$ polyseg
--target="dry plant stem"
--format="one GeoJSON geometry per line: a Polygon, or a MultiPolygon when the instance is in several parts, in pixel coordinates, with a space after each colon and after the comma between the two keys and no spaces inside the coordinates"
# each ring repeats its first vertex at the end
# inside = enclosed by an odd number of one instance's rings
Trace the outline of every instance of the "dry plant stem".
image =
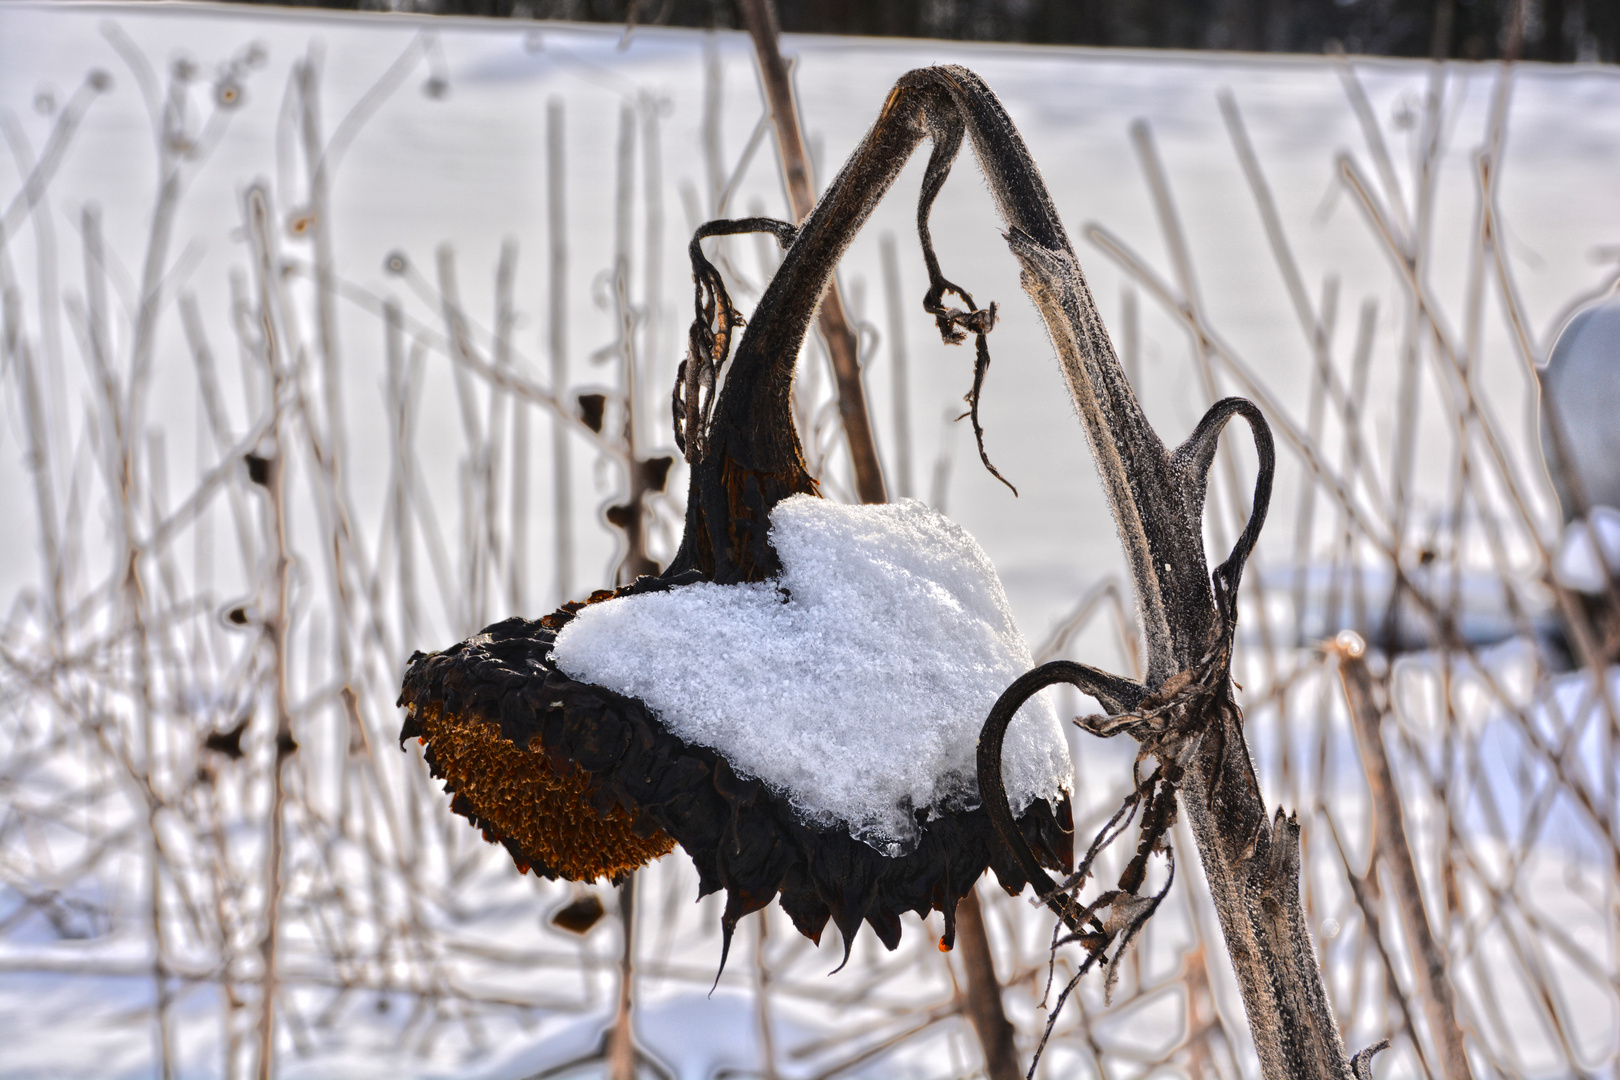
{"type": "Polygon", "coordinates": [[[659,568],[646,552],[646,497],[649,489],[639,451],[637,422],[640,374],[636,345],[635,318],[630,299],[631,229],[634,193],[633,164],[634,160],[636,119],[634,109],[627,103],[621,108],[617,154],[615,253],[612,288],[619,333],[622,424],[620,440],[627,466],[627,493],[620,527],[624,534],[625,550],[617,571],[618,584],[627,584],[642,575],[657,573],[659,568]]]}
{"type": "Polygon", "coordinates": [[[644,90],[638,101],[641,132],[641,158],[643,189],[644,243],[642,255],[642,290],[639,323],[642,334],[641,356],[649,358],[668,352],[661,340],[663,326],[662,287],[664,280],[664,179],[662,165],[662,114],[670,102],[644,90]]]}
{"type": "Polygon", "coordinates": [[[22,392],[22,410],[26,436],[28,468],[33,480],[37,516],[40,523],[47,587],[48,618],[53,649],[60,650],[65,595],[58,516],[50,474],[50,461],[45,406],[32,351],[20,333],[20,300],[15,289],[7,287],[0,301],[0,355],[17,372],[22,392]]]}
{"type": "Polygon", "coordinates": [[[906,344],[903,296],[896,243],[892,234],[886,232],[881,239],[881,251],[885,299],[888,317],[889,353],[891,361],[894,439],[895,489],[900,498],[912,497],[914,490],[913,477],[908,367],[906,344]]]}
{"type": "Polygon", "coordinates": [[[345,492],[346,476],[337,470],[336,463],[346,460],[344,440],[341,367],[335,306],[336,296],[329,214],[329,178],[325,145],[321,133],[319,94],[322,50],[317,44],[295,68],[300,110],[300,130],[306,167],[307,198],[306,222],[314,247],[315,264],[317,341],[322,363],[322,387],[325,416],[325,445],[337,476],[338,492],[345,492]]]}
{"type": "Polygon", "coordinates": [[[263,935],[260,946],[262,967],[256,1074],[259,1080],[268,1080],[274,1073],[275,1008],[278,997],[277,963],[284,840],[285,765],[294,750],[287,683],[290,564],[285,518],[284,455],[286,443],[282,429],[281,404],[286,393],[284,359],[278,354],[279,328],[274,287],[279,275],[274,245],[274,227],[265,190],[257,185],[249,190],[246,201],[247,232],[253,248],[259,296],[259,317],[264,362],[269,372],[275,421],[264,484],[269,502],[268,519],[274,556],[272,610],[265,616],[264,631],[271,653],[276,732],[272,748],[271,797],[263,935]]]}
{"type": "Polygon", "coordinates": [[[132,504],[135,485],[132,450],[126,441],[121,448],[122,463],[120,496],[127,565],[125,588],[126,613],[132,632],[136,688],[137,725],[141,740],[143,791],[147,805],[147,827],[150,834],[150,848],[147,866],[147,896],[154,953],[153,975],[156,989],[155,1036],[163,1080],[174,1077],[173,1046],[169,1012],[172,998],[167,965],[167,938],[162,888],[164,856],[159,832],[158,749],[155,729],[159,722],[154,710],[150,631],[145,609],[147,596],[140,569],[140,552],[133,536],[135,510],[132,504]]]}
{"type": "MultiPolygon", "coordinates": [[[[529,462],[529,406],[520,398],[510,394],[511,422],[511,470],[507,548],[507,599],[512,611],[526,610],[527,577],[529,462]]],[[[511,339],[517,319],[512,292],[516,266],[517,242],[509,237],[504,243],[497,276],[497,342],[495,359],[497,366],[508,367],[511,363],[511,339]]],[[[491,497],[492,521],[495,501],[491,497]]]]}
{"type": "Polygon", "coordinates": [[[635,1080],[635,1052],[632,1023],[633,1018],[635,893],[636,875],[633,871],[620,888],[619,905],[622,933],[622,952],[619,969],[618,1003],[614,1023],[607,1036],[605,1051],[609,1080],[635,1080]]]}
{"type": "Polygon", "coordinates": [[[754,990],[756,1005],[756,1024],[760,1041],[761,1057],[760,1080],[778,1080],[777,1054],[771,1008],[772,975],[767,960],[766,944],[769,934],[769,908],[761,911],[755,921],[754,990]]]}
{"type": "MultiPolygon", "coordinates": [[[[1390,479],[1392,500],[1389,560],[1400,574],[1401,550],[1406,541],[1421,399],[1418,389],[1423,331],[1431,315],[1409,299],[1406,309],[1400,356],[1400,382],[1396,397],[1399,404],[1390,479]]],[[[1422,265],[1426,269],[1427,224],[1434,169],[1427,158],[1420,166],[1420,182],[1424,189],[1417,194],[1419,226],[1412,223],[1383,133],[1352,65],[1345,59],[1339,68],[1346,92],[1365,137],[1382,184],[1387,204],[1388,239],[1397,258],[1409,271],[1422,265]]],[[[1401,590],[1393,589],[1390,595],[1379,632],[1382,640],[1393,643],[1400,636],[1401,590]]],[[[1431,117],[1425,121],[1431,135],[1438,133],[1431,117]]],[[[1438,99],[1429,94],[1430,112],[1438,99]]],[[[1427,148],[1432,156],[1436,145],[1431,139],[1427,148]]]]}
{"type": "Polygon", "coordinates": [[[169,1010],[172,999],[167,964],[167,944],[162,887],[164,856],[159,832],[158,747],[155,729],[160,721],[155,715],[150,630],[146,610],[147,592],[140,567],[140,550],[134,535],[136,512],[133,504],[137,482],[134,450],[130,443],[131,432],[126,427],[120,445],[119,496],[126,565],[123,599],[133,645],[137,729],[141,740],[142,785],[147,807],[146,823],[151,838],[147,866],[147,897],[154,952],[153,974],[156,992],[155,1029],[161,1076],[168,1080],[174,1075],[173,1047],[169,1010]]]}
{"type": "Polygon", "coordinates": [[[99,211],[87,205],[82,214],[84,240],[88,333],[101,392],[102,418],[114,438],[107,464],[109,489],[116,507],[119,544],[115,574],[121,606],[120,617],[131,656],[136,737],[139,741],[139,765],[134,764],[127,746],[121,755],[143,801],[147,831],[146,887],[149,929],[153,942],[154,1037],[162,1077],[173,1076],[172,1045],[169,1015],[170,996],[162,886],[163,851],[158,826],[160,799],[151,662],[147,592],[142,575],[141,548],[137,536],[138,462],[131,425],[137,415],[137,365],[132,357],[129,380],[121,387],[113,369],[106,295],[106,273],[99,211]]]}
{"type": "Polygon", "coordinates": [[[1444,954],[1432,931],[1406,832],[1400,799],[1383,741],[1380,709],[1376,700],[1374,680],[1364,658],[1360,640],[1341,642],[1336,646],[1340,675],[1371,795],[1376,842],[1374,858],[1385,863],[1407,938],[1412,947],[1417,995],[1421,999],[1442,1080],[1472,1080],[1444,954]]]}
{"type": "MultiPolygon", "coordinates": [[[[186,293],[179,296],[179,306],[185,333],[197,372],[199,392],[215,446],[222,462],[230,466],[235,476],[238,456],[231,453],[232,442],[227,415],[219,385],[214,356],[206,336],[194,294],[186,293]]],[[[246,501],[240,487],[232,483],[227,489],[239,549],[244,566],[252,565],[254,547],[246,501]]]]}
{"type": "MultiPolygon", "coordinates": [[[[863,503],[886,502],[884,481],[867,410],[854,333],[845,314],[836,281],[829,276],[817,318],[830,357],[838,389],[839,410],[853,465],[857,494],[863,503]]],[[[754,44],[776,132],[785,181],[796,222],[803,223],[816,205],[789,75],[778,46],[776,17],[772,0],[739,0],[740,11],[754,44]]]]}
{"type": "Polygon", "coordinates": [[[415,647],[420,635],[421,617],[416,603],[413,513],[410,495],[410,397],[405,365],[402,318],[398,304],[390,299],[384,309],[384,336],[387,398],[391,432],[390,479],[389,484],[399,601],[398,626],[402,649],[415,647]]]}
{"type": "MultiPolygon", "coordinates": [[[[1375,864],[1366,875],[1358,874],[1353,868],[1332,815],[1325,807],[1318,807],[1332,839],[1355,903],[1363,919],[1362,957],[1369,951],[1376,955],[1386,992],[1400,1018],[1399,1031],[1410,1039],[1423,1077],[1432,1079],[1434,1073],[1424,1046],[1417,1036],[1411,1004],[1397,977],[1394,960],[1381,930],[1380,895],[1375,864]]],[[[1356,985],[1359,992],[1362,970],[1360,962],[1355,967],[1356,985]]],[[[1352,1001],[1357,1000],[1357,994],[1353,993],[1347,997],[1352,1001]]]]}
{"type": "MultiPolygon", "coordinates": [[[[488,572],[493,593],[511,600],[513,581],[511,555],[507,539],[516,539],[512,533],[501,528],[501,480],[508,440],[506,426],[511,414],[522,409],[522,403],[503,391],[492,388],[488,393],[485,432],[481,538],[489,559],[488,572]]],[[[511,339],[515,315],[512,304],[512,291],[518,252],[517,240],[507,236],[503,241],[496,269],[494,324],[491,359],[496,368],[509,368],[512,362],[511,339]]],[[[514,603],[514,610],[524,610],[514,603]]]]}
{"type": "Polygon", "coordinates": [[[986,1072],[990,1080],[1021,1080],[1023,1073],[1017,1060],[1013,1027],[1006,1017],[1000,994],[1001,983],[996,974],[977,889],[969,889],[959,902],[955,913],[956,945],[960,952],[967,983],[965,1006],[984,1055],[986,1072]]]}
{"type": "MultiPolygon", "coordinates": [[[[935,162],[947,165],[965,128],[1007,227],[1008,242],[1024,269],[1024,284],[1044,318],[1099,467],[1126,551],[1148,647],[1146,687],[1094,672],[1083,686],[1113,712],[1124,711],[1175,681],[1174,689],[1208,678],[1207,692],[1171,701],[1174,733],[1154,753],[1186,771],[1182,802],[1193,827],[1267,1080],[1348,1079],[1350,1066],[1327,1001],[1299,900],[1297,823],[1288,818],[1270,822],[1248,756],[1225,672],[1242,565],[1254,547],[1269,495],[1272,443],[1255,406],[1233,399],[1219,402],[1182,447],[1170,452],[1148,424],[1116,358],[1064,230],[1031,158],[994,95],[976,76],[958,67],[913,72],[899,82],[876,125],[801,232],[801,241],[825,215],[837,214],[863,172],[881,171],[884,188],[926,129],[936,140],[935,162]],[[1206,569],[1201,522],[1205,479],[1221,429],[1233,415],[1243,415],[1255,429],[1264,489],[1230,559],[1211,578],[1206,569]]],[[[1007,807],[986,784],[987,745],[981,738],[980,778],[986,806],[1007,807]]],[[[998,788],[1000,732],[988,759],[998,788]]],[[[777,280],[790,276],[792,250],[777,280]]]]}
{"type": "MultiPolygon", "coordinates": [[[[547,198],[549,250],[548,343],[552,393],[561,401],[568,381],[567,292],[568,257],[565,176],[565,108],[561,98],[552,98],[547,104],[547,198]]],[[[565,602],[573,593],[573,542],[571,472],[567,422],[560,416],[552,417],[554,550],[555,579],[552,586],[555,604],[565,602]]]]}

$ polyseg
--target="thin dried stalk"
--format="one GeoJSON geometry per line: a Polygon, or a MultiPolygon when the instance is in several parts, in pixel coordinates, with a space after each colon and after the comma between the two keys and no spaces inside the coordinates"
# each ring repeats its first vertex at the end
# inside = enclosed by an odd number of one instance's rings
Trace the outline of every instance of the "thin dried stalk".
{"type": "Polygon", "coordinates": [[[111,77],[104,71],[98,69],[90,72],[59,114],[44,147],[20,188],[0,217],[0,253],[4,250],[21,226],[23,219],[32,212],[47,190],[52,179],[63,160],[90,104],[113,85],[111,77]]]}
{"type": "Polygon", "coordinates": [[[892,234],[884,233],[881,242],[885,304],[888,316],[889,354],[891,365],[891,386],[894,439],[894,472],[896,493],[901,499],[913,496],[912,438],[910,416],[908,364],[903,313],[904,304],[896,245],[892,234]]]}
{"type": "MultiPolygon", "coordinates": [[[[293,224],[295,234],[308,234],[314,247],[316,343],[320,357],[325,426],[323,441],[333,463],[347,460],[343,436],[342,367],[337,325],[335,275],[333,264],[330,213],[328,149],[321,132],[320,75],[325,50],[313,43],[305,58],[295,66],[294,75],[299,107],[299,130],[306,169],[305,183],[308,202],[293,224]]],[[[339,492],[346,486],[346,477],[334,467],[339,492]]]]}
{"type": "Polygon", "coordinates": [[[21,334],[20,297],[8,282],[0,301],[0,351],[7,365],[17,372],[23,395],[22,409],[26,442],[27,465],[33,480],[36,512],[40,526],[47,584],[46,599],[46,617],[54,649],[60,650],[66,585],[62,556],[59,513],[56,505],[44,398],[32,350],[21,334]]]}
{"type": "MultiPolygon", "coordinates": [[[[548,344],[552,392],[558,400],[565,400],[568,381],[568,342],[567,331],[568,283],[567,210],[565,184],[565,105],[559,97],[548,101],[546,134],[547,158],[547,196],[549,260],[548,344]]],[[[554,566],[553,601],[559,605],[573,596],[573,558],[572,481],[567,425],[561,416],[554,416],[552,426],[554,566]]]]}
{"type": "MultiPolygon", "coordinates": [[[[527,403],[515,395],[510,397],[511,421],[511,473],[507,529],[504,541],[506,548],[507,603],[513,611],[526,610],[527,578],[529,464],[529,409],[527,403]]],[[[517,317],[513,300],[513,281],[516,269],[517,242],[509,237],[503,244],[501,258],[497,272],[497,304],[495,362],[498,367],[510,366],[512,362],[512,337],[517,317]]],[[[490,500],[493,531],[495,499],[490,500]]]]}
{"type": "Polygon", "coordinates": [[[635,974],[634,952],[635,946],[635,891],[636,873],[632,872],[619,890],[619,909],[622,939],[622,949],[619,969],[618,996],[614,1022],[607,1035],[605,1053],[609,1080],[635,1080],[636,1051],[632,1027],[635,974]]]}
{"type": "Polygon", "coordinates": [[[659,568],[646,552],[646,499],[649,489],[646,470],[640,456],[637,420],[640,378],[635,319],[629,295],[631,266],[631,224],[634,194],[635,112],[628,103],[621,108],[616,173],[615,254],[611,289],[619,340],[622,423],[620,439],[627,465],[626,502],[616,509],[616,518],[610,510],[610,521],[623,531],[625,548],[617,569],[618,584],[627,584],[642,575],[656,573],[659,568]]]}
{"type": "Polygon", "coordinates": [[[270,436],[271,450],[260,458],[268,501],[268,526],[271,532],[273,607],[264,617],[264,630],[271,652],[275,726],[271,771],[271,798],[264,909],[264,929],[259,948],[262,962],[256,1074],[259,1080],[269,1080],[275,1073],[276,1002],[280,999],[277,970],[283,879],[286,764],[297,748],[292,732],[287,668],[290,609],[290,560],[286,527],[284,475],[287,444],[281,418],[281,403],[286,392],[285,358],[279,353],[280,323],[275,295],[278,269],[268,194],[258,185],[249,189],[246,199],[245,227],[254,253],[264,362],[270,381],[275,422],[270,436]]]}
{"type": "Polygon", "coordinates": [[[1001,983],[996,973],[977,890],[972,888],[963,897],[956,909],[955,925],[967,986],[964,997],[965,1009],[976,1033],[985,1058],[985,1069],[990,1080],[1020,1080],[1023,1074],[1019,1064],[1014,1043],[1014,1028],[1007,1018],[1001,999],[1001,983]]]}
{"type": "Polygon", "coordinates": [[[1384,746],[1381,725],[1382,712],[1376,702],[1373,678],[1364,658],[1364,646],[1355,635],[1341,635],[1336,647],[1340,675],[1372,797],[1376,857],[1388,870],[1408,941],[1412,947],[1418,997],[1424,1009],[1441,1076],[1446,1080],[1472,1080],[1443,950],[1433,935],[1406,832],[1400,797],[1384,746]]]}
{"type": "Polygon", "coordinates": [[[761,1080],[778,1080],[778,1071],[776,1065],[778,1056],[771,1008],[772,976],[768,962],[766,945],[769,934],[769,908],[760,912],[755,922],[756,929],[754,962],[756,1018],[761,1050],[761,1080]]]}
{"type": "MultiPolygon", "coordinates": [[[[865,402],[855,335],[846,316],[836,281],[829,276],[819,309],[818,321],[837,382],[839,411],[855,474],[856,492],[863,503],[881,503],[887,501],[880,461],[865,402]]],[[[772,0],[740,0],[739,8],[754,45],[776,133],[785,183],[796,222],[805,223],[816,203],[788,70],[778,48],[778,25],[772,0]]]]}

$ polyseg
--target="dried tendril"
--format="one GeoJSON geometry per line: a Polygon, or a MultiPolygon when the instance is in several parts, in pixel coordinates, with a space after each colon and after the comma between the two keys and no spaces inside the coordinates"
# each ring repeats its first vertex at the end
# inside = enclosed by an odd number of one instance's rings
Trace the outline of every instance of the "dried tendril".
{"type": "Polygon", "coordinates": [[[773,235],[784,250],[791,246],[799,231],[791,223],[772,218],[757,217],[741,219],[725,219],[708,222],[695,231],[688,249],[693,269],[695,317],[689,330],[688,353],[678,366],[671,400],[674,438],[689,465],[704,461],[709,451],[709,430],[720,373],[730,353],[733,331],[745,325],[745,319],[735,308],[717,268],[703,255],[701,242],[708,237],[763,232],[773,235]]]}

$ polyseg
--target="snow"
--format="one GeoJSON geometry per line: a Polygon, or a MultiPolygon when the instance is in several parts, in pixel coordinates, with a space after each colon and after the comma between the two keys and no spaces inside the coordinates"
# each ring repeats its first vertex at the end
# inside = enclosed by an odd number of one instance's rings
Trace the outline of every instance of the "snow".
{"type": "Polygon", "coordinates": [[[1612,296],[1578,311],[1562,331],[1540,376],[1544,415],[1558,417],[1558,436],[1544,418],[1541,437],[1550,472],[1566,506],[1582,505],[1620,507],[1620,387],[1620,379],[1615,379],[1615,361],[1620,352],[1620,300],[1612,296]],[[1563,470],[1554,464],[1561,460],[1556,438],[1561,438],[1569,458],[1565,465],[1579,481],[1580,493],[1565,490],[1563,470]]]}
{"type": "Polygon", "coordinates": [[[1597,552],[1600,547],[1609,566],[1620,571],[1620,510],[1599,505],[1590,512],[1589,521],[1575,521],[1567,527],[1554,562],[1554,573],[1559,583],[1569,588],[1591,593],[1602,592],[1606,587],[1606,578],[1597,552]]]}
{"type": "MultiPolygon", "coordinates": [[[[645,701],[674,735],[720,752],[740,772],[763,781],[814,822],[841,824],[877,850],[898,854],[918,841],[916,810],[968,809],[978,804],[975,757],[979,730],[1000,692],[1034,665],[993,565],[971,534],[916,499],[880,506],[844,505],[802,494],[781,502],[772,513],[770,536],[784,567],[779,579],[731,587],[702,583],[665,592],[619,598],[584,609],[558,636],[553,658],[568,675],[645,701]]],[[[1053,704],[1039,695],[1022,707],[1008,730],[1003,756],[1007,789],[1014,811],[1069,790],[1073,769],[1053,704]]]]}

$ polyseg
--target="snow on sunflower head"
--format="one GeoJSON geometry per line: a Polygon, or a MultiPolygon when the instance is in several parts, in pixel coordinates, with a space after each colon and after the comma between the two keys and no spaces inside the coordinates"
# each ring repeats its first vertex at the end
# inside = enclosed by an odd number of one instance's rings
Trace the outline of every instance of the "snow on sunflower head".
{"type": "MultiPolygon", "coordinates": [[[[848,507],[821,499],[804,463],[788,400],[793,370],[813,313],[842,253],[923,137],[934,141],[918,221],[932,286],[924,302],[948,342],[977,335],[973,414],[989,357],[984,340],[996,317],[939,274],[926,217],[968,127],[978,150],[986,115],[1034,170],[995,96],[971,73],[951,67],[913,72],[901,79],[874,127],[802,226],[762,218],[707,223],[690,243],[698,310],[672,399],[676,439],[691,470],[683,543],[668,568],[533,621],[511,617],[446,650],[412,656],[399,702],[408,710],[400,738],[419,737],[457,812],[506,847],[519,867],[553,879],[619,878],[680,845],[696,864],[702,895],[725,889],[725,941],[740,918],[778,899],[801,933],[817,941],[830,918],[848,950],[863,920],[890,950],[901,940],[901,912],[943,912],[949,948],[957,902],[989,868],[1012,894],[1030,880],[980,804],[976,755],[980,727],[1003,689],[1033,665],[992,565],[971,535],[919,502],[848,507]],[[743,324],[700,244],[710,235],[769,231],[786,253],[726,368],[733,330],[743,324]],[[959,294],[969,311],[943,307],[945,292],[959,294]]],[[[1003,779],[1018,831],[1042,866],[1072,871],[1071,760],[1052,705],[1032,698],[1006,733],[1003,779]]]]}

